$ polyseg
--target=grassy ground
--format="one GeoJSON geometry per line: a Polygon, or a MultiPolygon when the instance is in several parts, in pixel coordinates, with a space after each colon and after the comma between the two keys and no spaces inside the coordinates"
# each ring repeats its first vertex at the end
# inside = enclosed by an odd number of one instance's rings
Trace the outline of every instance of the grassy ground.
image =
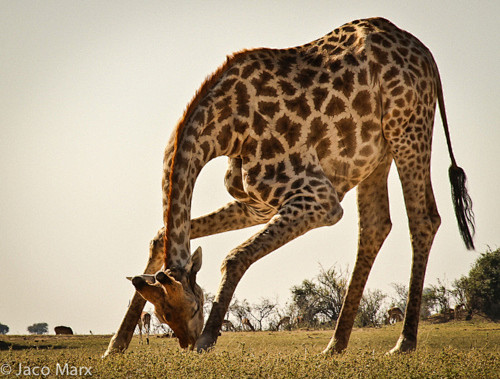
{"type": "Polygon", "coordinates": [[[250,378],[261,377],[290,378],[500,378],[500,327],[499,323],[462,321],[436,325],[422,324],[419,333],[419,347],[414,353],[391,356],[383,355],[395,344],[402,324],[375,329],[358,329],[353,331],[347,352],[333,357],[326,357],[319,354],[329,341],[332,331],[315,331],[224,333],[219,339],[216,349],[209,353],[200,354],[179,350],[176,340],[152,337],[150,346],[138,344],[138,339],[134,338],[128,352],[102,360],[100,356],[106,349],[110,336],[4,336],[0,338],[0,377],[15,377],[22,368],[19,377],[46,374],[51,377],[62,376],[96,377],[111,378],[155,378],[159,377],[176,378],[250,378]]]}

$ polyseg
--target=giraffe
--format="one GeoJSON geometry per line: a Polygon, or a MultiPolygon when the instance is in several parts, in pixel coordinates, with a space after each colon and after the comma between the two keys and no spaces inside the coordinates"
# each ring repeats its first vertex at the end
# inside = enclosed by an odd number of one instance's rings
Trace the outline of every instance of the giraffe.
{"type": "Polygon", "coordinates": [[[142,331],[144,328],[144,330],[146,334],[146,342],[149,346],[149,337],[150,331],[151,317],[150,313],[146,312],[142,312],[137,324],[139,330],[140,340],[141,345],[143,343],[142,338],[142,331]]]}
{"type": "Polygon", "coordinates": [[[302,46],[284,49],[262,48],[242,51],[228,57],[225,63],[204,82],[186,109],[165,150],[162,186],[164,227],[158,232],[150,247],[150,257],[144,274],[133,278],[136,293],[119,329],[110,342],[106,354],[127,349],[131,325],[138,318],[146,300],[152,302],[160,320],[168,323],[179,338],[180,346],[203,351],[214,346],[235,288],[246,270],[255,262],[288,242],[312,229],[336,224],[344,214],[340,203],[349,190],[356,187],[359,218],[359,236],[357,258],[335,331],[324,353],[340,352],[346,349],[366,281],[376,256],[391,228],[386,180],[393,160],[401,181],[410,230],[413,255],[408,300],[402,333],[391,353],[416,349],[419,310],[426,266],[431,245],[440,223],[430,178],[431,141],[436,102],[439,106],[451,162],[449,173],[459,230],[467,248],[473,248],[474,220],[464,172],[457,164],[453,154],[445,111],[441,82],[436,64],[429,50],[415,37],[380,17],[347,23],[323,37],[302,46]],[[202,293],[195,279],[202,262],[201,247],[191,254],[189,240],[264,223],[264,227],[245,242],[231,250],[223,261],[221,269],[222,279],[208,319],[203,330],[202,293]],[[204,165],[217,156],[228,156],[229,162],[225,178],[226,189],[236,199],[214,212],[191,220],[190,213],[194,183],[204,165]]]}

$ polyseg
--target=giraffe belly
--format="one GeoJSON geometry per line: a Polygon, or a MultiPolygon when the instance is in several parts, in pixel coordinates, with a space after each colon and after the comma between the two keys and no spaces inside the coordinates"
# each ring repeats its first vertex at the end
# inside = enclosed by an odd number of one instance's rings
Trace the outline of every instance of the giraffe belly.
{"type": "Polygon", "coordinates": [[[332,183],[337,192],[339,199],[342,199],[347,192],[356,186],[371,174],[377,168],[380,163],[389,152],[387,143],[384,138],[380,138],[378,143],[361,148],[350,158],[341,157],[339,155],[326,158],[321,161],[321,165],[326,175],[332,183]]]}

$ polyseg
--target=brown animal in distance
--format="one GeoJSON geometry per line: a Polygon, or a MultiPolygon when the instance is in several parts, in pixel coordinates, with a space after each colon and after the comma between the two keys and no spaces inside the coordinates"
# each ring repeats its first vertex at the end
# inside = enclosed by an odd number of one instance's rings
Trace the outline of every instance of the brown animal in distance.
{"type": "Polygon", "coordinates": [[[393,308],[388,309],[386,318],[387,322],[386,323],[391,325],[403,320],[404,319],[404,315],[400,308],[398,307],[391,307],[393,308]]]}
{"type": "Polygon", "coordinates": [[[143,342],[142,338],[143,330],[143,328],[146,335],[146,343],[149,345],[150,326],[151,322],[151,315],[147,312],[142,312],[139,320],[137,325],[139,330],[140,342],[138,343],[142,344],[143,342]]]}
{"type": "Polygon", "coordinates": [[[253,326],[248,318],[245,317],[241,319],[242,327],[243,331],[246,328],[251,331],[255,331],[255,330],[254,326],[253,326]]]}
{"type": "Polygon", "coordinates": [[[74,334],[71,328],[66,326],[56,326],[54,329],[56,335],[72,335],[74,334]]]}

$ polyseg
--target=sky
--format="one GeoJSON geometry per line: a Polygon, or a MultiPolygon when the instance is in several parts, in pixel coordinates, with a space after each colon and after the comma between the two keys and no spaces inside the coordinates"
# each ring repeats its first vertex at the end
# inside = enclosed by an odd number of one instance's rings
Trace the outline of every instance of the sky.
{"type": "MultiPolygon", "coordinates": [[[[467,272],[482,251],[499,248],[500,206],[497,193],[499,187],[500,98],[498,1],[276,1],[51,1],[0,0],[0,322],[9,326],[11,334],[25,334],[27,326],[46,321],[52,334],[54,325],[70,325],[76,333],[112,333],[117,330],[134,290],[125,277],[142,273],[147,261],[149,242],[162,225],[161,177],[164,147],[178,120],[203,79],[224,62],[226,55],[239,50],[256,47],[283,48],[305,44],[356,18],[383,16],[418,37],[431,49],[440,69],[453,147],[458,163],[466,170],[477,223],[476,252],[467,251],[460,238],[452,207],[447,171],[450,163],[441,122],[436,118],[433,147],[432,180],[442,223],[431,251],[425,284],[436,284],[438,278],[449,283],[467,272]]],[[[254,303],[263,298],[277,299],[282,305],[289,299],[291,287],[317,275],[321,267],[353,268],[357,243],[357,214],[354,189],[343,199],[344,218],[334,226],[316,229],[291,242],[251,266],[236,289],[236,297],[254,303]]],[[[367,287],[391,293],[391,283],[408,284],[411,260],[410,242],[400,183],[393,166],[390,176],[389,189],[393,227],[374,265],[367,287]]],[[[215,294],[220,278],[220,266],[225,255],[259,229],[252,228],[194,240],[191,247],[203,246],[203,265],[197,280],[206,291],[215,294]]],[[[206,165],[196,183],[191,216],[207,214],[231,200],[223,184],[227,160],[223,156],[206,165]]]]}

